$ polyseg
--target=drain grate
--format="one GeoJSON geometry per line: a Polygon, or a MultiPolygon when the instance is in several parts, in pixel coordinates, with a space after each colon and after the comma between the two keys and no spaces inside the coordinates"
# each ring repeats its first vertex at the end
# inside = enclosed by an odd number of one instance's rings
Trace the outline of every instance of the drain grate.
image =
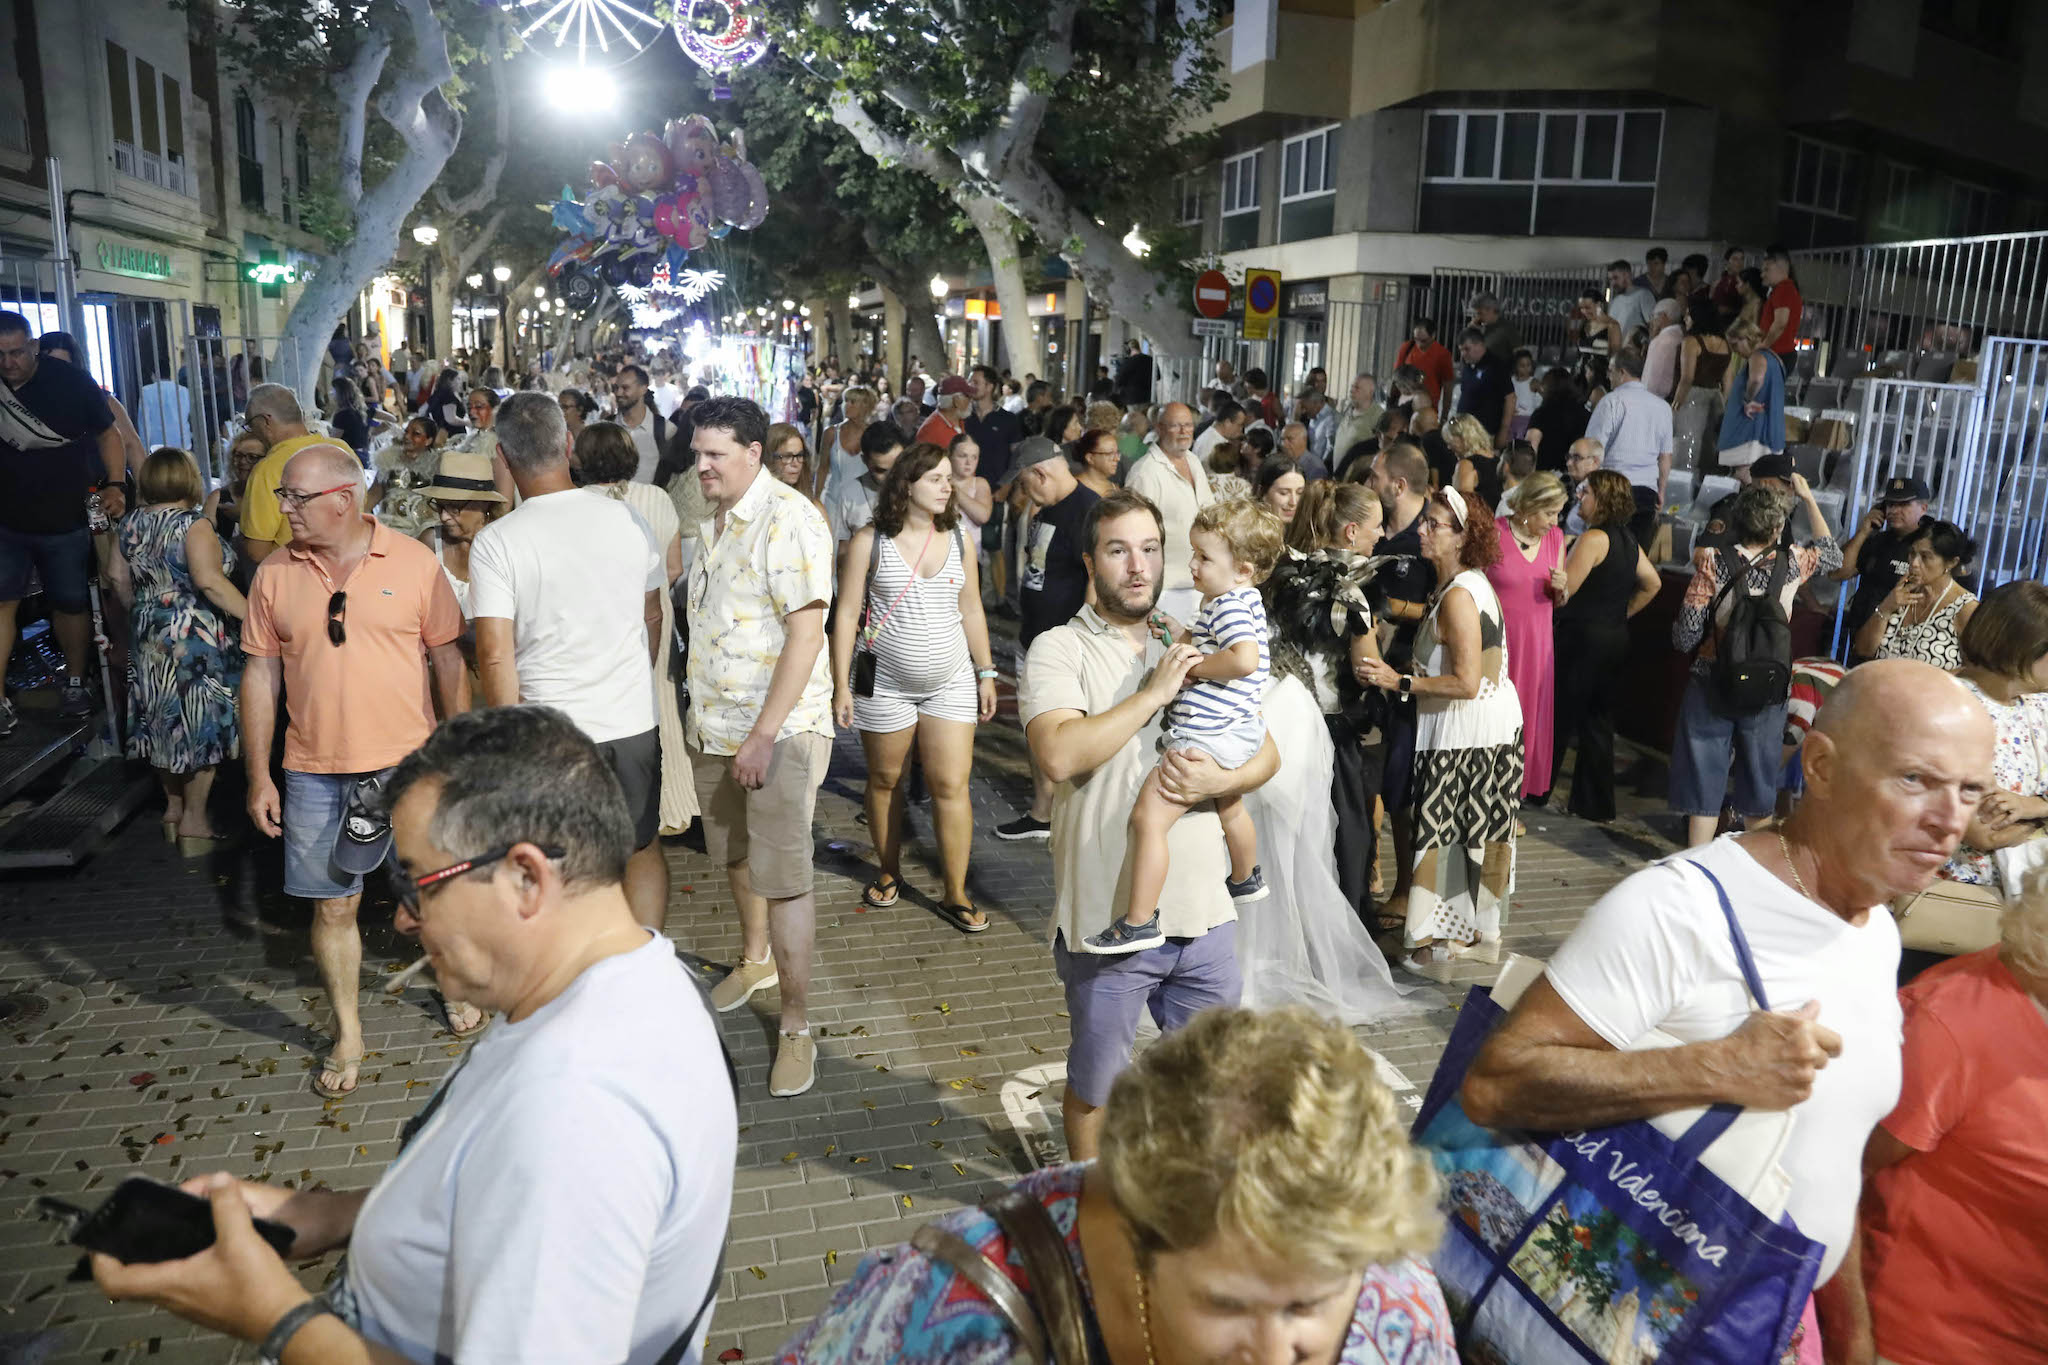
{"type": "Polygon", "coordinates": [[[49,1010],[49,1001],[44,997],[33,992],[16,992],[0,996],[0,1026],[15,1027],[40,1019],[49,1010]]]}

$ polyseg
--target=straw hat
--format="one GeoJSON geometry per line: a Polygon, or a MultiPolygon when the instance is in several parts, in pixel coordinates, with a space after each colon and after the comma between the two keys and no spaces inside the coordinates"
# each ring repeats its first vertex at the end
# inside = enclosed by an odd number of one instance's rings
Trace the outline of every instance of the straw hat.
{"type": "Polygon", "coordinates": [[[479,452],[451,449],[442,453],[438,472],[433,483],[417,491],[425,497],[437,501],[477,501],[503,504],[507,500],[496,490],[491,458],[479,452]]]}

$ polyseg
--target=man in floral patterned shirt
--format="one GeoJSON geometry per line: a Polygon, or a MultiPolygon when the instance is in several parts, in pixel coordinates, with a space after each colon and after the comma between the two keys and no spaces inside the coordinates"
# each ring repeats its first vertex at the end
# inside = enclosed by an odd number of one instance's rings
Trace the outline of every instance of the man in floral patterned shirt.
{"type": "Polygon", "coordinates": [[[691,701],[685,723],[709,856],[725,865],[742,921],[742,959],[712,993],[718,1011],[736,1010],[758,990],[780,986],[780,1036],[769,1089],[776,1096],[801,1095],[815,1080],[816,1044],[808,1032],[806,1008],[815,930],[811,828],[816,792],[826,772],[832,743],[831,684],[823,646],[825,612],[833,590],[833,541],[824,518],[807,497],[762,471],[767,419],[760,406],[739,397],[719,397],[694,408],[694,470],[712,515],[699,526],[699,550],[688,578],[688,683],[691,701]]]}

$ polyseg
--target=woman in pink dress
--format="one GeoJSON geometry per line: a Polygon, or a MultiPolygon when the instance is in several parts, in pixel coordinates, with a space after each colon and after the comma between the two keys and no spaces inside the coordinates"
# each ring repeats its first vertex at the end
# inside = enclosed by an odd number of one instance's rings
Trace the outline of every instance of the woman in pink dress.
{"type": "Polygon", "coordinates": [[[1554,680],[1552,613],[1567,597],[1563,536],[1557,521],[1566,501],[1565,489],[1555,474],[1540,470],[1514,486],[1505,499],[1510,514],[1497,522],[1502,552],[1500,560],[1485,571],[1501,604],[1508,655],[1508,672],[1522,705],[1525,760],[1522,795],[1525,802],[1540,803],[1547,795],[1551,776],[1554,680]]]}

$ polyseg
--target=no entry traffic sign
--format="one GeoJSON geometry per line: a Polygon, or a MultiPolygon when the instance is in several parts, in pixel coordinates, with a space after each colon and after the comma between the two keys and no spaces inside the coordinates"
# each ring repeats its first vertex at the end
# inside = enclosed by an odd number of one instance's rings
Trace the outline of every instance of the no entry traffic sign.
{"type": "Polygon", "coordinates": [[[1202,317],[1213,319],[1222,318],[1228,311],[1231,293],[1229,281],[1221,271],[1212,269],[1201,273],[1196,280],[1194,290],[1194,307],[1202,317]]]}

